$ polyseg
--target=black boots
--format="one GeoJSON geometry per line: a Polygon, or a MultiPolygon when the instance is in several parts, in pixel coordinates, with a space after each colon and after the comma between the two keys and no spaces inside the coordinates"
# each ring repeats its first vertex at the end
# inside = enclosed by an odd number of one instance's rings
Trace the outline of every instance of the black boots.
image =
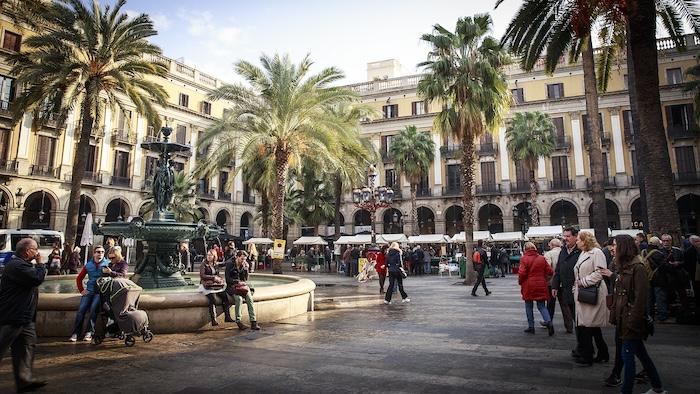
{"type": "Polygon", "coordinates": [[[230,311],[230,305],[228,301],[226,296],[224,294],[224,299],[222,303],[224,309],[225,321],[226,322],[234,322],[234,320],[231,316],[230,311]]]}
{"type": "Polygon", "coordinates": [[[216,318],[217,316],[216,309],[215,305],[211,305],[209,308],[209,311],[211,323],[212,326],[218,326],[218,323],[216,318]]]}
{"type": "Polygon", "coordinates": [[[249,328],[240,321],[236,321],[236,323],[238,327],[241,330],[245,330],[249,328]]]}
{"type": "Polygon", "coordinates": [[[251,321],[251,329],[254,330],[260,330],[261,328],[257,323],[256,321],[251,321]]]}

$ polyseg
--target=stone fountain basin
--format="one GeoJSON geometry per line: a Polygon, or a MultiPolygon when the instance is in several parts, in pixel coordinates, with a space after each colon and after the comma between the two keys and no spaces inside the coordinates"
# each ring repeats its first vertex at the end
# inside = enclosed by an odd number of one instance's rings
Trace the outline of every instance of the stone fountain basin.
{"type": "MultiPolygon", "coordinates": [[[[211,329],[209,318],[207,298],[196,290],[197,285],[186,289],[159,289],[154,291],[144,290],[141,294],[138,308],[147,312],[149,317],[149,326],[154,333],[171,333],[190,332],[211,329]]],[[[258,322],[265,323],[300,315],[314,310],[314,297],[315,283],[308,279],[285,275],[251,274],[250,281],[270,281],[279,282],[279,284],[256,287],[254,295],[255,310],[258,322]]],[[[41,292],[39,297],[36,326],[38,336],[70,336],[74,320],[80,301],[80,296],[77,292],[68,294],[54,294],[41,292]]],[[[55,281],[75,280],[76,275],[62,275],[58,276],[47,276],[46,282],[55,281]]],[[[248,319],[246,305],[242,305],[242,319],[247,325],[248,319]]],[[[219,303],[217,310],[219,322],[223,325],[223,310],[219,303]]],[[[195,283],[199,283],[199,273],[192,273],[187,275],[195,283]]],[[[234,311],[232,302],[231,312],[233,317],[234,311]]]]}

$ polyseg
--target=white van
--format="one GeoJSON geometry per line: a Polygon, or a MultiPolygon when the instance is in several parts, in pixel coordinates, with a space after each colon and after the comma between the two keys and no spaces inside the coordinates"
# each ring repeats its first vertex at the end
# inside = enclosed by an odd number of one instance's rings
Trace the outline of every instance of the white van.
{"type": "Polygon", "coordinates": [[[0,276],[4,270],[4,266],[14,253],[16,245],[22,238],[33,238],[37,243],[39,247],[39,251],[42,257],[42,261],[48,264],[48,257],[52,250],[54,243],[58,242],[60,248],[62,251],[64,240],[64,236],[63,232],[51,230],[29,229],[0,229],[0,276]]]}

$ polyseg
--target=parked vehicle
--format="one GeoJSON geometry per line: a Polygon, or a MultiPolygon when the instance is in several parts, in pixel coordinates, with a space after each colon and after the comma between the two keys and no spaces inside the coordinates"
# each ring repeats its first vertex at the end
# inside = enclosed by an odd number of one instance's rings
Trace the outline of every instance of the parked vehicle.
{"type": "Polygon", "coordinates": [[[5,263],[10,259],[15,250],[16,245],[22,238],[33,238],[38,244],[40,253],[44,262],[48,263],[48,257],[52,250],[55,243],[58,243],[61,252],[64,242],[64,236],[63,232],[51,230],[29,229],[0,229],[0,277],[4,269],[5,263]]]}

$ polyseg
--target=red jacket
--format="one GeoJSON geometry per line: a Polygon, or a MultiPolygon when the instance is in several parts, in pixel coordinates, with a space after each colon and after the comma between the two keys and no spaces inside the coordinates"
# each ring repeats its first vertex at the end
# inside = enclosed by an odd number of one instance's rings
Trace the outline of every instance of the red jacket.
{"type": "Polygon", "coordinates": [[[386,275],[387,271],[387,268],[385,264],[385,257],[384,253],[380,252],[378,252],[376,256],[375,271],[376,269],[377,273],[386,275]]]}
{"type": "Polygon", "coordinates": [[[518,279],[521,286],[521,292],[523,300],[530,301],[536,301],[547,300],[550,298],[548,288],[548,279],[553,276],[553,270],[542,255],[539,255],[536,250],[527,250],[521,259],[519,266],[518,279]]]}

